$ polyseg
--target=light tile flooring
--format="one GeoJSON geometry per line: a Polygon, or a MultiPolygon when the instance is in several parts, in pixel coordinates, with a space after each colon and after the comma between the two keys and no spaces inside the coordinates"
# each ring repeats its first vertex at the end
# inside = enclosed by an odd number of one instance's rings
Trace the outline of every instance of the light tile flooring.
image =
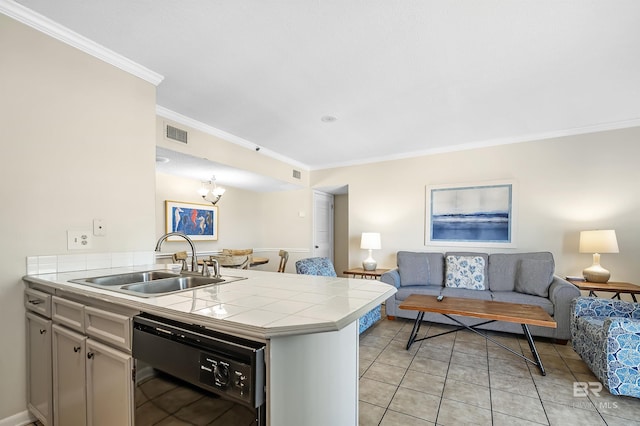
{"type": "MultiPolygon", "coordinates": [[[[359,426],[378,425],[382,426],[459,425],[467,424],[488,425],[640,425],[640,399],[614,396],[603,389],[599,396],[590,393],[589,397],[574,397],[574,382],[599,382],[569,344],[558,345],[544,339],[534,339],[547,374],[543,377],[538,368],[472,332],[465,330],[414,343],[408,352],[405,347],[414,321],[399,319],[393,321],[383,319],[360,336],[360,369],[359,426]]],[[[531,353],[525,339],[512,334],[492,333],[492,337],[509,347],[530,357],[531,353]]],[[[424,322],[418,338],[448,330],[453,327],[424,322]]]]}

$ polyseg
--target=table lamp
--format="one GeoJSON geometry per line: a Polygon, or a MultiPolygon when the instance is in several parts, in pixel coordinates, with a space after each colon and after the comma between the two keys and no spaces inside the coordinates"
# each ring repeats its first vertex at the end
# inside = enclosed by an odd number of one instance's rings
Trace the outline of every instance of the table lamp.
{"type": "Polygon", "coordinates": [[[600,253],[619,253],[615,230],[596,230],[592,231],[580,231],[579,253],[593,253],[593,264],[589,267],[583,270],[583,276],[588,281],[598,283],[606,283],[610,277],[610,272],[600,265],[600,253]]]}
{"type": "Polygon", "coordinates": [[[374,271],[377,267],[377,262],[373,259],[372,254],[372,249],[381,249],[381,242],[380,233],[375,233],[363,232],[361,239],[361,249],[368,249],[368,256],[363,262],[363,269],[367,271],[374,271]]]}

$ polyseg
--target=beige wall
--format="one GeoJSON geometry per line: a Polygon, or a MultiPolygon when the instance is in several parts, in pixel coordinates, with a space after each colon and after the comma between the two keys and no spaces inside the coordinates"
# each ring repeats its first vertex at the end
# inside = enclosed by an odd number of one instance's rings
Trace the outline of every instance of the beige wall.
{"type": "MultiPolygon", "coordinates": [[[[67,229],[90,228],[92,219],[101,218],[107,222],[107,236],[94,239],[93,252],[149,250],[164,231],[164,200],[195,201],[190,182],[154,173],[156,132],[165,120],[155,117],[155,87],[145,82],[0,15],[0,52],[2,56],[0,111],[3,154],[0,158],[1,194],[5,206],[0,249],[4,274],[0,284],[0,316],[3,347],[0,359],[0,420],[25,410],[25,347],[21,277],[25,271],[25,256],[67,253],[66,236],[67,229]]],[[[637,185],[640,175],[634,153],[640,134],[640,128],[636,128],[349,167],[303,173],[302,183],[317,188],[349,185],[348,197],[337,197],[337,244],[348,243],[348,266],[359,266],[364,254],[358,245],[361,231],[381,231],[383,249],[373,255],[381,266],[393,267],[397,250],[444,250],[424,246],[425,185],[445,183],[475,183],[498,179],[514,179],[518,185],[518,208],[517,251],[548,250],[555,254],[559,274],[576,274],[591,262],[590,255],[577,253],[578,232],[585,229],[616,228],[621,254],[603,255],[602,263],[613,271],[613,279],[639,282],[640,212],[637,185]]],[[[291,249],[290,273],[297,258],[307,257],[311,246],[312,194],[310,189],[271,193],[256,193],[230,188],[220,205],[220,241],[202,244],[202,250],[250,246],[263,250],[273,261],[263,268],[274,271],[278,248],[291,249]]],[[[190,134],[197,152],[218,161],[290,182],[292,166],[196,132],[190,134]]],[[[176,146],[160,138],[156,143],[174,150],[176,146]]]]}
{"type": "Polygon", "coordinates": [[[2,213],[2,237],[0,241],[0,257],[2,261],[2,278],[0,282],[0,340],[2,344],[0,363],[0,420],[26,410],[25,336],[22,277],[26,270],[25,258],[30,255],[73,254],[67,250],[66,230],[77,228],[91,229],[93,218],[103,218],[107,225],[107,236],[94,238],[94,249],[80,253],[152,250],[154,242],[155,207],[154,200],[155,174],[155,90],[154,86],[61,43],[0,14],[0,121],[2,152],[0,157],[2,213]]]}
{"type": "Polygon", "coordinates": [[[160,147],[190,155],[195,157],[208,159],[223,164],[273,178],[291,184],[302,187],[307,187],[309,183],[309,172],[300,168],[247,148],[224,140],[186,125],[169,120],[159,116],[156,123],[157,129],[157,143],[160,147]],[[165,123],[188,132],[188,145],[165,138],[165,123]],[[301,172],[300,179],[293,178],[293,169],[301,172]]]}
{"type": "Polygon", "coordinates": [[[365,253],[359,248],[358,237],[363,231],[379,231],[382,235],[382,250],[373,253],[380,267],[395,267],[395,254],[398,250],[443,251],[449,247],[424,246],[425,216],[425,186],[437,184],[479,183],[494,180],[513,179],[517,184],[518,214],[517,245],[515,249],[495,249],[491,251],[551,251],[555,256],[558,274],[575,275],[591,263],[591,255],[577,253],[579,230],[616,228],[620,250],[620,254],[603,254],[601,263],[612,271],[612,279],[640,283],[640,264],[636,261],[640,254],[640,199],[637,185],[640,180],[640,172],[634,152],[640,139],[640,127],[620,130],[478,149],[356,166],[316,171],[312,172],[312,187],[349,185],[349,201],[350,267],[358,266],[365,253]]]}
{"type": "MultiPolygon", "coordinates": [[[[277,270],[279,260],[278,251],[283,248],[290,252],[290,258],[286,271],[295,272],[293,263],[300,258],[308,257],[311,243],[311,192],[307,189],[262,193],[225,186],[227,190],[218,205],[219,223],[219,236],[217,241],[204,241],[196,243],[197,252],[209,252],[229,248],[254,248],[256,256],[270,258],[269,264],[257,268],[272,271],[277,270]],[[304,212],[304,217],[300,217],[299,212],[304,212]]],[[[200,181],[157,173],[156,178],[156,234],[160,237],[165,231],[165,200],[199,203],[203,201],[195,191],[200,187],[200,181]]],[[[188,249],[188,245],[183,242],[165,242],[162,248],[163,252],[173,252],[188,249]]]]}
{"type": "MultiPolygon", "coordinates": [[[[350,244],[349,221],[349,198],[348,194],[334,195],[334,258],[335,268],[338,276],[343,276],[342,272],[349,268],[349,254],[350,244]]],[[[357,238],[355,235],[353,238],[357,238]]]]}

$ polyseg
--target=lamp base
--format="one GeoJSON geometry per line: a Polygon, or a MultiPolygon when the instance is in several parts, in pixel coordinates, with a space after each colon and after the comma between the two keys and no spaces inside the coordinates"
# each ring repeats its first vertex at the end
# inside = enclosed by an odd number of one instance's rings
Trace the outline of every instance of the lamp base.
{"type": "Polygon", "coordinates": [[[583,270],[583,275],[586,280],[590,282],[599,283],[607,283],[610,277],[610,272],[602,267],[598,264],[593,264],[593,265],[583,270]]]}
{"type": "Polygon", "coordinates": [[[367,258],[369,259],[364,260],[362,264],[365,271],[372,271],[376,270],[377,266],[377,262],[371,258],[367,258]]]}

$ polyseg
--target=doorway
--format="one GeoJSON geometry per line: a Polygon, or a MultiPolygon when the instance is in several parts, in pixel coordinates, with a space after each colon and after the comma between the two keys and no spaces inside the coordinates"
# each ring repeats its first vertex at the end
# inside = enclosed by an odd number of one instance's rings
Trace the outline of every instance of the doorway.
{"type": "Polygon", "coordinates": [[[313,195],[313,246],[312,255],[315,257],[326,257],[334,261],[334,198],[332,194],[314,190],[313,195]]]}

